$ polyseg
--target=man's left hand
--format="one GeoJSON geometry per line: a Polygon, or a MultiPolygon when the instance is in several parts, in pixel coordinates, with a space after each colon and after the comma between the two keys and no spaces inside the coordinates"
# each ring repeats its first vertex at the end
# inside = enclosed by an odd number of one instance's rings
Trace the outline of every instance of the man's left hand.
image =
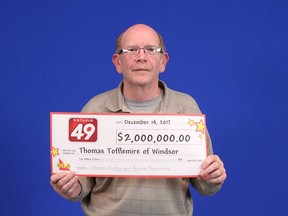
{"type": "Polygon", "coordinates": [[[223,183],[227,177],[226,171],[224,167],[224,165],[221,159],[216,155],[209,155],[204,161],[202,165],[202,170],[199,174],[201,178],[208,183],[216,185],[219,185],[223,183]]]}

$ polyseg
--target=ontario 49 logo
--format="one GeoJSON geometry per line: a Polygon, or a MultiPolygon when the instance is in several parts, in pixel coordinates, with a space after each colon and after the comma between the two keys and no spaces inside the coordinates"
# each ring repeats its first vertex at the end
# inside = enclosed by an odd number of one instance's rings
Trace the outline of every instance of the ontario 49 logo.
{"type": "Polygon", "coordinates": [[[73,142],[95,142],[97,139],[97,120],[93,118],[73,118],[69,119],[69,140],[73,142]]]}

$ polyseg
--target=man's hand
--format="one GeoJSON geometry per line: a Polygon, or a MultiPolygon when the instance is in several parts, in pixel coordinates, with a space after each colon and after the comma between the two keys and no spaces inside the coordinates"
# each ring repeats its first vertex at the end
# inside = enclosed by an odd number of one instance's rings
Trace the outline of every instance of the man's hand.
{"type": "Polygon", "coordinates": [[[51,186],[53,187],[55,191],[63,197],[67,199],[71,199],[75,198],[80,194],[81,190],[81,186],[78,180],[78,176],[73,172],[61,172],[63,173],[58,173],[51,176],[50,181],[51,186]]]}
{"type": "Polygon", "coordinates": [[[225,180],[227,176],[226,173],[226,169],[225,171],[224,165],[220,158],[216,155],[209,155],[204,161],[202,165],[202,170],[199,174],[206,182],[211,184],[218,185],[222,184],[225,180]]]}

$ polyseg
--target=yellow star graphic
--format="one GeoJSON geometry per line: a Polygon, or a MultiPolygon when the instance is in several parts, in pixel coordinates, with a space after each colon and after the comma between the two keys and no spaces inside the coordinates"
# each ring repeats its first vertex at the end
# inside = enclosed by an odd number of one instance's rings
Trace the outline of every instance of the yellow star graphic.
{"type": "Polygon", "coordinates": [[[198,137],[200,138],[198,139],[200,139],[204,138],[203,137],[202,133],[201,135],[200,133],[198,137]]]}
{"type": "Polygon", "coordinates": [[[203,123],[202,119],[201,121],[197,123],[198,122],[195,123],[197,127],[196,129],[196,133],[198,131],[202,131],[200,132],[204,133],[204,130],[206,127],[203,123]]]}
{"type": "Polygon", "coordinates": [[[194,120],[189,119],[188,124],[191,126],[193,126],[195,122],[194,121],[194,120]]]}
{"type": "Polygon", "coordinates": [[[51,153],[54,158],[56,155],[59,155],[59,148],[56,148],[52,147],[51,153]]]}

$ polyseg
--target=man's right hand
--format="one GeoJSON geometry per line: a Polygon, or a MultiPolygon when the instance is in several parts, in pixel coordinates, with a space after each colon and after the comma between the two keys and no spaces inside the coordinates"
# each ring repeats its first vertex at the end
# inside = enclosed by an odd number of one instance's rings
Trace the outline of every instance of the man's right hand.
{"type": "Polygon", "coordinates": [[[67,199],[73,199],[77,197],[80,193],[82,188],[80,183],[78,180],[78,176],[73,172],[60,172],[62,173],[58,173],[51,176],[50,181],[51,186],[53,187],[55,191],[63,197],[67,199]]]}

